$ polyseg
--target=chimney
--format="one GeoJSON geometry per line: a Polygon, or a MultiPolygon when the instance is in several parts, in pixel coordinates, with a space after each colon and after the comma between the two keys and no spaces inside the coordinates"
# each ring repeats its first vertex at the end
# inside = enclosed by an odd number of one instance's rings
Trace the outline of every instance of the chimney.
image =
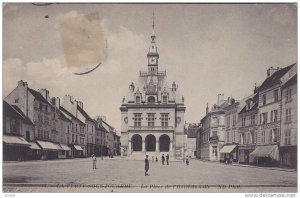
{"type": "Polygon", "coordinates": [[[176,91],[176,90],[178,86],[177,87],[175,81],[173,81],[172,86],[172,91],[176,91]]]}
{"type": "Polygon", "coordinates": [[[224,99],[224,94],[218,94],[218,101],[217,105],[219,106],[223,103],[224,99]]]}
{"type": "Polygon", "coordinates": [[[39,91],[43,97],[48,101],[50,101],[49,91],[46,89],[38,89],[38,93],[39,91]]]}
{"type": "Polygon", "coordinates": [[[73,97],[69,95],[65,95],[64,97],[64,101],[74,102],[73,101],[73,97]]]}
{"type": "Polygon", "coordinates": [[[60,98],[58,97],[52,97],[51,100],[51,104],[58,108],[60,107],[60,98]]]}
{"type": "Polygon", "coordinates": [[[28,86],[27,82],[26,82],[22,80],[18,81],[18,87],[25,87],[27,90],[28,86]]]}
{"type": "Polygon", "coordinates": [[[206,113],[207,115],[209,111],[208,103],[207,102],[206,113]]]}
{"type": "Polygon", "coordinates": [[[102,127],[102,121],[106,121],[106,117],[104,116],[96,116],[95,119],[102,127]]]}
{"type": "Polygon", "coordinates": [[[273,76],[271,75],[280,69],[278,66],[277,68],[273,68],[273,66],[272,66],[268,69],[267,70],[267,78],[271,76],[273,76]]]}
{"type": "Polygon", "coordinates": [[[80,101],[76,101],[78,102],[78,106],[80,106],[83,110],[83,103],[80,101]]]}
{"type": "Polygon", "coordinates": [[[99,116],[99,117],[102,121],[106,122],[106,116],[99,116]]]}

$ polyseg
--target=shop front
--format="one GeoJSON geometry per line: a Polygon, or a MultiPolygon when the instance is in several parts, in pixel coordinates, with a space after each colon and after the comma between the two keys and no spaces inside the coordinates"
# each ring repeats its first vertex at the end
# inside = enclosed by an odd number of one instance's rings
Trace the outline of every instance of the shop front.
{"type": "Polygon", "coordinates": [[[42,149],[36,144],[38,143],[33,142],[29,142],[30,144],[29,148],[27,150],[27,158],[25,159],[30,160],[40,160],[42,155],[42,149]]]}
{"type": "Polygon", "coordinates": [[[239,145],[238,148],[238,152],[239,156],[238,154],[239,163],[244,164],[249,164],[254,162],[252,161],[250,161],[250,153],[252,153],[255,149],[255,145],[239,145]]]}
{"type": "Polygon", "coordinates": [[[220,160],[221,162],[225,162],[227,165],[227,163],[238,162],[238,152],[237,145],[224,145],[220,151],[220,160]]]}
{"type": "Polygon", "coordinates": [[[250,153],[250,162],[252,162],[257,165],[262,166],[278,166],[279,164],[279,152],[278,145],[260,145],[262,146],[257,146],[255,150],[254,151],[250,153]]]}
{"type": "Polygon", "coordinates": [[[58,159],[58,154],[59,150],[56,144],[55,144],[51,142],[38,140],[36,141],[38,145],[42,148],[42,155],[41,159],[43,160],[54,159],[58,159]]]}
{"type": "Polygon", "coordinates": [[[26,152],[30,145],[30,143],[26,141],[23,137],[19,136],[15,136],[3,135],[3,160],[6,161],[21,161],[26,159],[26,152]]]}
{"type": "Polygon", "coordinates": [[[280,152],[280,165],[284,167],[293,168],[297,169],[297,146],[281,146],[280,149],[279,154],[280,152]]]}
{"type": "Polygon", "coordinates": [[[78,158],[83,157],[83,148],[81,146],[77,145],[73,145],[73,150],[72,148],[73,152],[73,157],[78,158]]]}
{"type": "Polygon", "coordinates": [[[64,154],[64,158],[71,158],[71,148],[69,147],[65,144],[60,144],[60,146],[63,150],[62,154],[63,153],[64,154]]]}

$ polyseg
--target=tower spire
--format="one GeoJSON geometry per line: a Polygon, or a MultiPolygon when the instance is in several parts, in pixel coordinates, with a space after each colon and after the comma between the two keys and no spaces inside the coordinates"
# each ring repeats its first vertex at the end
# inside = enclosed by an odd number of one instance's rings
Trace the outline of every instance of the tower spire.
{"type": "Polygon", "coordinates": [[[154,10],[153,8],[153,25],[152,23],[153,30],[154,32],[155,23],[154,10]]]}

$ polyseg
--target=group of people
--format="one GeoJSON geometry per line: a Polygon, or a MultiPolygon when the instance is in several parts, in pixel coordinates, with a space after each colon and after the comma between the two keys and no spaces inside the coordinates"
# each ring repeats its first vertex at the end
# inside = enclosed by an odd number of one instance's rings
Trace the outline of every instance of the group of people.
{"type": "MultiPolygon", "coordinates": [[[[148,155],[146,155],[145,162],[145,176],[149,176],[148,172],[149,168],[149,162],[148,155]]],[[[165,157],[164,155],[164,153],[161,158],[162,164],[163,165],[165,164],[165,160],[168,166],[169,164],[169,155],[168,153],[165,157]]],[[[158,159],[156,155],[155,160],[157,163],[158,161],[158,159]]],[[[154,161],[154,156],[152,156],[152,164],[154,161]]]]}

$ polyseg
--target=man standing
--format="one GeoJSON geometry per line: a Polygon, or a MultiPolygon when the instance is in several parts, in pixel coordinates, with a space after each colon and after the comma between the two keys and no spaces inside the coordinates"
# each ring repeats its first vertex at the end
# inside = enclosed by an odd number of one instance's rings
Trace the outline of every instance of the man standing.
{"type": "Polygon", "coordinates": [[[166,157],[167,165],[169,165],[169,154],[167,154],[166,157]]]}
{"type": "Polygon", "coordinates": [[[145,162],[145,176],[149,176],[148,172],[149,168],[149,164],[148,155],[146,155],[145,162]]]}
{"type": "Polygon", "coordinates": [[[96,166],[96,160],[97,160],[95,155],[93,153],[92,157],[93,165],[93,169],[97,169],[96,166]]]}
{"type": "Polygon", "coordinates": [[[162,165],[164,165],[165,158],[163,153],[162,158],[162,165]]]}

